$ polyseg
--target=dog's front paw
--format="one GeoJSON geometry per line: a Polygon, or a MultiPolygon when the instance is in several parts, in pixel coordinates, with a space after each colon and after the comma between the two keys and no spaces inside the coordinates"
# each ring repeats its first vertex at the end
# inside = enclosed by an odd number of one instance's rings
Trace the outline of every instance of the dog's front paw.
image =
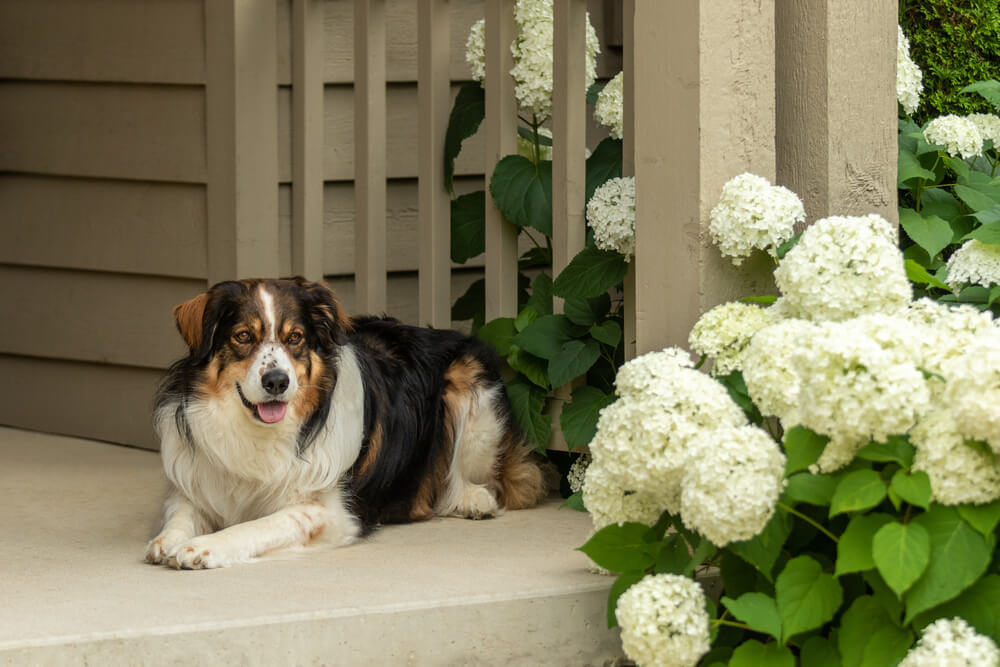
{"type": "Polygon", "coordinates": [[[190,540],[179,545],[168,554],[165,562],[167,566],[177,569],[211,569],[227,567],[247,559],[227,546],[223,540],[214,539],[210,536],[202,536],[190,540]]]}
{"type": "Polygon", "coordinates": [[[189,539],[188,535],[178,533],[173,531],[161,533],[147,544],[145,555],[145,562],[152,564],[162,564],[167,560],[170,553],[180,544],[189,539]]]}

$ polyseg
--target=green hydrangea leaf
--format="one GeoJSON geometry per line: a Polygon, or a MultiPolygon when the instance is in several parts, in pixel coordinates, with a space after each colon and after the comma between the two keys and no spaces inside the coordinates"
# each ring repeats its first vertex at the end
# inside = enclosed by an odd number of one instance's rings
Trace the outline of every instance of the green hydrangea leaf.
{"type": "Polygon", "coordinates": [[[903,500],[911,504],[925,509],[929,508],[932,490],[929,477],[924,471],[917,471],[908,473],[901,469],[893,475],[890,488],[903,500]]]}
{"type": "Polygon", "coordinates": [[[549,415],[543,413],[546,395],[546,390],[519,378],[505,384],[506,391],[515,419],[531,441],[539,449],[544,449],[548,442],[551,428],[551,419],[549,415]]]}
{"type": "Polygon", "coordinates": [[[819,434],[804,426],[798,425],[786,431],[782,442],[782,446],[786,456],[785,474],[788,475],[808,468],[818,460],[830,438],[819,434]]]}
{"type": "Polygon", "coordinates": [[[907,188],[907,182],[914,179],[920,179],[933,182],[935,178],[934,172],[924,169],[917,156],[912,152],[901,150],[898,153],[898,170],[897,183],[900,188],[907,188]]]}
{"type": "Polygon", "coordinates": [[[532,324],[516,334],[512,342],[522,349],[542,359],[551,360],[562,350],[563,345],[573,339],[572,325],[564,315],[545,315],[537,318],[532,324]]]}
{"type": "Polygon", "coordinates": [[[833,618],[843,601],[843,590],[833,575],[822,571],[822,566],[810,556],[799,556],[790,560],[775,580],[775,591],[778,610],[782,620],[783,638],[787,639],[804,632],[818,628],[833,618]]]}
{"type": "Polygon", "coordinates": [[[928,566],[930,557],[930,539],[926,530],[916,522],[905,524],[891,522],[881,527],[875,534],[872,543],[872,555],[878,570],[889,587],[900,597],[921,576],[928,566]]]}
{"type": "Polygon", "coordinates": [[[590,327],[606,317],[610,310],[610,297],[605,291],[597,296],[589,299],[579,298],[565,298],[563,313],[575,324],[586,327],[590,327]]]}
{"type": "Polygon", "coordinates": [[[522,331],[535,321],[539,315],[538,311],[531,305],[526,305],[514,320],[514,324],[515,334],[522,331]]]}
{"type": "Polygon", "coordinates": [[[791,526],[786,513],[778,508],[760,535],[749,540],[727,544],[728,550],[755,567],[768,581],[772,581],[772,570],[791,531],[791,526]]]}
{"type": "Polygon", "coordinates": [[[548,374],[548,365],[547,361],[539,358],[513,345],[510,353],[506,358],[508,365],[514,370],[521,374],[533,384],[547,392],[551,387],[548,374]]]}
{"type": "Polygon", "coordinates": [[[913,283],[929,285],[936,288],[951,292],[951,288],[939,279],[933,276],[922,266],[912,259],[905,259],[905,269],[907,277],[913,283]]]}
{"type": "Polygon", "coordinates": [[[686,541],[677,533],[666,536],[663,541],[654,566],[655,573],[682,574],[686,569],[691,558],[686,541]]]}
{"type": "Polygon", "coordinates": [[[537,275],[532,283],[531,290],[531,294],[526,305],[533,307],[539,315],[553,315],[552,278],[546,273],[542,272],[537,275]]]}
{"type": "Polygon", "coordinates": [[[626,275],[628,266],[623,256],[615,252],[586,247],[577,254],[555,279],[553,286],[553,294],[563,298],[580,298],[585,299],[595,297],[622,283],[626,275]]]}
{"type": "Polygon", "coordinates": [[[787,485],[781,497],[781,502],[788,504],[795,504],[800,502],[820,506],[824,506],[829,504],[837,485],[837,479],[828,475],[814,475],[807,472],[794,474],[787,479],[787,485]]]}
{"type": "Polygon", "coordinates": [[[586,340],[572,340],[565,342],[559,352],[549,361],[548,370],[550,380],[553,387],[559,387],[586,373],[594,364],[600,356],[600,347],[598,342],[592,339],[586,340]]]}
{"type": "Polygon", "coordinates": [[[975,212],[980,211],[985,211],[991,209],[998,203],[993,197],[988,194],[983,192],[981,187],[975,188],[964,185],[954,185],[954,193],[975,212]]]}
{"type": "Polygon", "coordinates": [[[562,507],[566,507],[578,511],[585,512],[586,510],[582,500],[582,491],[578,491],[573,493],[565,499],[561,505],[562,507]]]}
{"type": "Polygon", "coordinates": [[[843,667],[878,667],[897,664],[906,654],[913,642],[914,638],[911,632],[898,626],[874,597],[865,595],[856,598],[840,618],[840,632],[836,635],[843,667]]]}
{"type": "Polygon", "coordinates": [[[843,513],[868,510],[876,506],[886,497],[887,489],[886,485],[878,473],[870,469],[861,469],[849,473],[842,477],[831,500],[830,517],[843,513]]]}
{"type": "Polygon", "coordinates": [[[614,402],[615,398],[614,394],[607,394],[594,387],[585,385],[575,389],[572,393],[570,402],[564,405],[560,414],[560,424],[564,438],[570,450],[585,446],[590,443],[596,432],[596,427],[600,410],[614,402]]]}
{"type": "Polygon", "coordinates": [[[485,116],[485,92],[480,82],[470,82],[463,85],[459,91],[451,111],[445,137],[444,160],[444,171],[445,185],[449,192],[453,192],[453,181],[455,160],[460,152],[463,141],[476,133],[485,116]]]}
{"type": "Polygon", "coordinates": [[[485,251],[485,191],[481,190],[460,196],[452,200],[450,206],[451,236],[451,258],[453,262],[461,264],[485,251]]]}
{"type": "Polygon", "coordinates": [[[888,436],[886,443],[871,442],[856,453],[856,458],[876,462],[896,462],[907,469],[912,465],[916,450],[905,436],[888,436]]]}
{"type": "Polygon", "coordinates": [[[536,165],[530,160],[519,155],[508,155],[498,162],[491,177],[489,189],[496,206],[510,223],[522,227],[532,227],[550,238],[552,234],[552,177],[550,161],[542,161],[536,165]]]}
{"type": "Polygon", "coordinates": [[[789,649],[775,642],[763,644],[757,640],[752,639],[743,642],[735,649],[729,662],[729,667],[795,667],[795,658],[789,649]]]}
{"type": "Polygon", "coordinates": [[[621,340],[622,334],[621,326],[615,320],[606,320],[599,325],[595,324],[589,330],[590,335],[595,339],[610,346],[610,347],[615,348],[621,340]]]}
{"type": "Polygon", "coordinates": [[[755,630],[768,634],[780,641],[781,637],[781,621],[775,600],[768,595],[758,592],[750,592],[742,595],[736,599],[723,596],[721,600],[735,618],[745,623],[755,630]]]}
{"type": "Polygon", "coordinates": [[[595,190],[609,179],[622,176],[623,156],[622,158],[623,142],[619,139],[613,139],[609,137],[601,141],[595,148],[590,157],[586,160],[585,189],[585,201],[589,202],[595,190]]]}
{"type": "Polygon", "coordinates": [[[598,531],[578,550],[584,552],[596,564],[613,572],[644,571],[654,565],[659,549],[659,541],[649,541],[650,527],[644,524],[634,522],[612,523],[598,531]]]}
{"type": "Polygon", "coordinates": [[[982,505],[959,505],[957,508],[960,515],[965,521],[985,537],[990,536],[1000,521],[1000,500],[996,500],[991,503],[982,505]]]}
{"type": "Polygon", "coordinates": [[[957,616],[966,620],[980,633],[987,636],[1000,643],[1000,591],[1000,574],[988,574],[977,581],[958,597],[951,601],[935,607],[918,615],[913,622],[916,628],[921,629],[938,618],[952,618],[957,616]]]}
{"type": "Polygon", "coordinates": [[[974,229],[963,237],[962,241],[974,239],[986,244],[1000,244],[1000,223],[987,223],[974,229]]]}
{"type": "Polygon", "coordinates": [[[901,207],[899,211],[900,223],[910,238],[927,252],[928,256],[933,259],[946,247],[952,242],[952,230],[948,222],[934,215],[923,215],[911,209],[901,207]]]}
{"type": "Polygon", "coordinates": [[[840,538],[837,547],[837,558],[834,572],[838,576],[848,573],[866,571],[876,567],[872,552],[872,544],[875,533],[885,525],[894,520],[890,515],[880,513],[856,516],[851,519],[840,538]]]}
{"type": "Polygon", "coordinates": [[[608,628],[617,627],[618,623],[615,613],[618,598],[630,587],[641,580],[645,576],[645,572],[641,570],[637,570],[622,573],[610,587],[607,608],[607,622],[608,628]]]}
{"type": "Polygon", "coordinates": [[[1000,111],[1000,82],[994,79],[980,81],[967,85],[958,92],[965,93],[976,93],[993,105],[996,110],[1000,111]]]}
{"type": "Polygon", "coordinates": [[[933,504],[929,511],[914,518],[913,522],[920,524],[928,533],[931,547],[930,562],[924,573],[906,594],[904,602],[906,607],[905,623],[909,623],[916,615],[939,604],[954,599],[984,573],[991,560],[996,540],[995,536],[985,539],[965,522],[955,508],[933,504]]]}
{"type": "Polygon", "coordinates": [[[842,667],[842,662],[837,647],[831,640],[821,636],[812,636],[802,645],[800,655],[800,664],[804,666],[815,667],[842,667]]]}
{"type": "Polygon", "coordinates": [[[514,337],[517,333],[514,318],[507,317],[494,319],[480,327],[476,334],[479,339],[491,345],[500,355],[505,356],[511,352],[511,348],[514,337]]]}

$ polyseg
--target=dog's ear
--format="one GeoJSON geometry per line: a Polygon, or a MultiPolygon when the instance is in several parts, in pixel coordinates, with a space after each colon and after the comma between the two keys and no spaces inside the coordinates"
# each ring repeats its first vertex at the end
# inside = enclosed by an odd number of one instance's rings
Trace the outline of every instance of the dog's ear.
{"type": "Polygon", "coordinates": [[[351,320],[344,312],[333,290],[321,282],[311,282],[299,277],[293,279],[299,288],[301,301],[315,333],[323,349],[329,352],[336,346],[345,343],[346,335],[352,327],[351,320]]]}
{"type": "Polygon", "coordinates": [[[209,293],[203,293],[174,307],[173,311],[177,328],[192,353],[196,352],[201,348],[204,337],[204,317],[209,298],[209,293]]]}

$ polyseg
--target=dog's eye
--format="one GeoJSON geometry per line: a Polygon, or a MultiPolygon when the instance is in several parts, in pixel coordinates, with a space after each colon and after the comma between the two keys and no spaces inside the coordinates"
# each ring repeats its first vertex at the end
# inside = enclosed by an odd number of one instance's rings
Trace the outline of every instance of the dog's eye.
{"type": "Polygon", "coordinates": [[[286,343],[290,345],[296,345],[302,341],[303,337],[302,333],[298,331],[294,331],[290,333],[286,339],[286,343]]]}
{"type": "Polygon", "coordinates": [[[249,331],[243,330],[234,334],[233,339],[238,343],[245,344],[250,342],[252,337],[249,331]]]}

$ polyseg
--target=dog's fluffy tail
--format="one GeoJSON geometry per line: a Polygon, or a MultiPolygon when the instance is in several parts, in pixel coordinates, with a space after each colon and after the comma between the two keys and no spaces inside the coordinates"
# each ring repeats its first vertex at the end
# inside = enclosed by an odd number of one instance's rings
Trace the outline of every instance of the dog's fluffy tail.
{"type": "Polygon", "coordinates": [[[552,466],[543,462],[540,457],[529,450],[520,434],[511,429],[504,437],[501,447],[501,453],[499,461],[499,480],[498,499],[502,507],[514,510],[532,507],[545,498],[553,488],[553,475],[547,475],[545,468],[552,466]]]}

